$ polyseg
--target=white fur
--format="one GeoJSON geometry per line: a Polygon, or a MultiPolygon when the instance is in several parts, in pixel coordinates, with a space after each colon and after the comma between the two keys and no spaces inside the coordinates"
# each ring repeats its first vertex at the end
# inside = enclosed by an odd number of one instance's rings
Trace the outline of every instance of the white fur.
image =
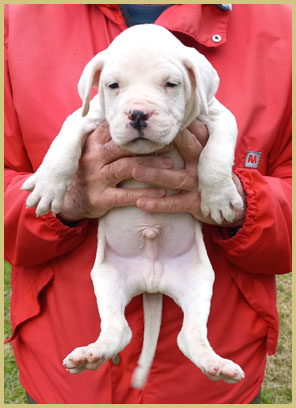
{"type": "MultiPolygon", "coordinates": [[[[193,49],[186,47],[164,28],[153,25],[142,25],[128,29],[118,36],[107,49],[96,56],[85,67],[78,86],[84,106],[67,118],[60,132],[52,144],[39,169],[24,184],[22,188],[31,192],[27,200],[27,207],[37,206],[36,215],[42,215],[50,211],[57,214],[61,211],[66,190],[70,188],[78,163],[85,138],[104,118],[108,121],[112,138],[115,143],[139,154],[151,153],[170,143],[182,128],[186,127],[197,117],[207,125],[209,132],[209,140],[200,157],[198,169],[199,188],[201,193],[201,208],[204,215],[209,215],[220,224],[223,218],[232,221],[235,208],[242,208],[242,201],[232,181],[232,168],[237,132],[235,118],[215,97],[219,81],[217,73],[205,57],[193,49]],[[142,134],[145,138],[139,139],[139,132],[130,125],[130,113],[137,109],[148,114],[147,125],[142,134]],[[90,102],[90,92],[93,86],[98,86],[99,94],[90,102]],[[115,83],[119,85],[113,89],[109,86],[115,83]]],[[[183,353],[213,381],[223,379],[232,384],[244,378],[244,373],[238,365],[217,355],[211,347],[207,339],[207,323],[214,279],[214,273],[206,252],[200,223],[187,213],[146,213],[133,206],[110,210],[99,222],[97,255],[91,274],[101,319],[101,334],[93,344],[75,349],[64,359],[64,366],[72,373],[78,373],[85,369],[96,369],[104,362],[114,357],[130,342],[132,334],[124,315],[125,307],[133,296],[144,293],[145,328],[143,349],[132,382],[133,386],[141,388],[145,385],[156,347],[161,321],[162,293],[172,297],[184,312],[183,326],[178,338],[178,344],[183,353]]],[[[185,164],[175,149],[171,154],[174,161],[174,168],[182,168],[185,164]]],[[[142,187],[141,183],[130,179],[120,185],[127,187],[142,187]]]]}

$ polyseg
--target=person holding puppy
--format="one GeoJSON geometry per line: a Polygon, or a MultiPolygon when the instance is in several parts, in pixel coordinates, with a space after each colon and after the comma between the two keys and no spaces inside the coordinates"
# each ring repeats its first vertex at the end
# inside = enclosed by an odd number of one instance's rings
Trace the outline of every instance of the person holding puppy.
{"type": "Polygon", "coordinates": [[[266,353],[275,353],[278,330],[278,319],[275,303],[275,274],[291,272],[291,56],[290,7],[283,5],[234,5],[232,11],[221,5],[128,6],[104,5],[10,5],[6,8],[5,137],[5,257],[12,265],[12,339],[22,385],[36,403],[193,403],[204,404],[257,402],[266,362],[266,353]],[[21,185],[36,170],[64,120],[80,104],[76,86],[83,67],[93,55],[107,47],[114,37],[129,25],[153,21],[171,30],[185,45],[194,47],[207,56],[218,72],[221,79],[218,97],[236,116],[239,132],[233,174],[234,182],[245,203],[244,210],[237,212],[234,222],[218,226],[210,219],[202,217],[196,172],[199,155],[208,140],[207,129],[196,120],[176,140],[175,144],[186,163],[186,170],[174,171],[165,151],[159,156],[137,158],[111,141],[108,125],[105,121],[88,137],[71,190],[67,193],[62,212],[56,218],[51,214],[37,218],[34,210],[24,208],[27,194],[19,189],[21,185]],[[171,298],[165,298],[162,325],[155,358],[146,386],[143,391],[130,388],[130,378],[141,350],[143,331],[142,297],[135,297],[126,308],[126,316],[134,335],[130,343],[113,361],[108,361],[96,371],[86,371],[73,377],[63,369],[62,360],[74,346],[88,344],[99,336],[99,318],[89,274],[95,257],[97,219],[114,207],[135,205],[147,212],[188,212],[205,224],[203,230],[208,253],[216,274],[208,330],[209,341],[218,353],[239,363],[245,372],[246,378],[236,385],[212,382],[179,351],[175,340],[182,324],[182,314],[171,298]],[[156,185],[153,189],[133,191],[115,188],[121,181],[130,177],[156,185]],[[182,190],[178,196],[163,197],[164,187],[182,190]],[[246,29],[246,21],[255,23],[246,29]],[[51,30],[52,21],[58,29],[51,30]]]}

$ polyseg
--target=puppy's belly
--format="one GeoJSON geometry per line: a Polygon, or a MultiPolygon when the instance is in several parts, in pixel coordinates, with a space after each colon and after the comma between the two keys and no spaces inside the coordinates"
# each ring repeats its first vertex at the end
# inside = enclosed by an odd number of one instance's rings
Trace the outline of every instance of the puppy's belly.
{"type": "Polygon", "coordinates": [[[184,254],[191,248],[195,240],[195,234],[196,230],[195,225],[196,222],[190,214],[184,213],[147,213],[135,207],[127,207],[123,208],[116,208],[109,212],[103,219],[104,227],[104,233],[109,250],[120,257],[127,258],[131,258],[142,257],[155,260],[162,260],[184,254]]]}

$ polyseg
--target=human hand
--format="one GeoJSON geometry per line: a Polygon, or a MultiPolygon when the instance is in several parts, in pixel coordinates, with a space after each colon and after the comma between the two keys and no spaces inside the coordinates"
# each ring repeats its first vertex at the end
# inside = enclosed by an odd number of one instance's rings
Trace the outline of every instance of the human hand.
{"type": "Polygon", "coordinates": [[[164,188],[117,188],[116,186],[122,181],[132,177],[132,171],[137,166],[153,168],[157,171],[161,168],[170,168],[172,165],[172,160],[166,157],[156,156],[135,156],[130,152],[123,148],[116,146],[111,139],[107,122],[103,122],[94,132],[87,137],[79,164],[79,168],[74,178],[71,189],[65,196],[63,208],[58,217],[65,222],[71,222],[86,218],[99,218],[108,212],[111,208],[136,205],[136,201],[141,197],[154,198],[158,198],[164,196],[165,192],[164,188]]]}
{"type": "MultiPolygon", "coordinates": [[[[206,128],[200,121],[195,120],[188,128],[182,131],[178,137],[174,140],[174,144],[185,161],[185,168],[182,170],[143,168],[135,168],[132,174],[136,180],[149,183],[167,188],[175,189],[181,191],[178,194],[159,198],[151,197],[144,197],[140,198],[136,201],[136,205],[141,209],[148,212],[190,212],[196,219],[209,224],[219,225],[210,218],[212,217],[204,217],[200,208],[200,194],[198,190],[198,185],[197,168],[199,157],[208,140],[208,133],[206,128]]],[[[219,226],[234,227],[238,227],[242,225],[244,221],[245,210],[236,210],[235,218],[232,222],[224,221],[219,226]]],[[[245,197],[243,189],[239,179],[234,173],[233,180],[241,197],[245,202],[245,197]]]]}

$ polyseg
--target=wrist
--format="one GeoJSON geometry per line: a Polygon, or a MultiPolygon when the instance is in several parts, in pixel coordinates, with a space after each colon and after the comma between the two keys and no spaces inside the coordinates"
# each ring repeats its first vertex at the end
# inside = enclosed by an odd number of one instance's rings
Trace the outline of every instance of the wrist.
{"type": "Polygon", "coordinates": [[[81,202],[81,196],[77,195],[78,194],[73,194],[73,191],[69,191],[71,192],[67,192],[64,198],[64,201],[62,210],[57,216],[63,223],[70,226],[75,225],[78,221],[82,219],[89,218],[86,213],[87,212],[83,210],[84,207],[81,202]]]}

